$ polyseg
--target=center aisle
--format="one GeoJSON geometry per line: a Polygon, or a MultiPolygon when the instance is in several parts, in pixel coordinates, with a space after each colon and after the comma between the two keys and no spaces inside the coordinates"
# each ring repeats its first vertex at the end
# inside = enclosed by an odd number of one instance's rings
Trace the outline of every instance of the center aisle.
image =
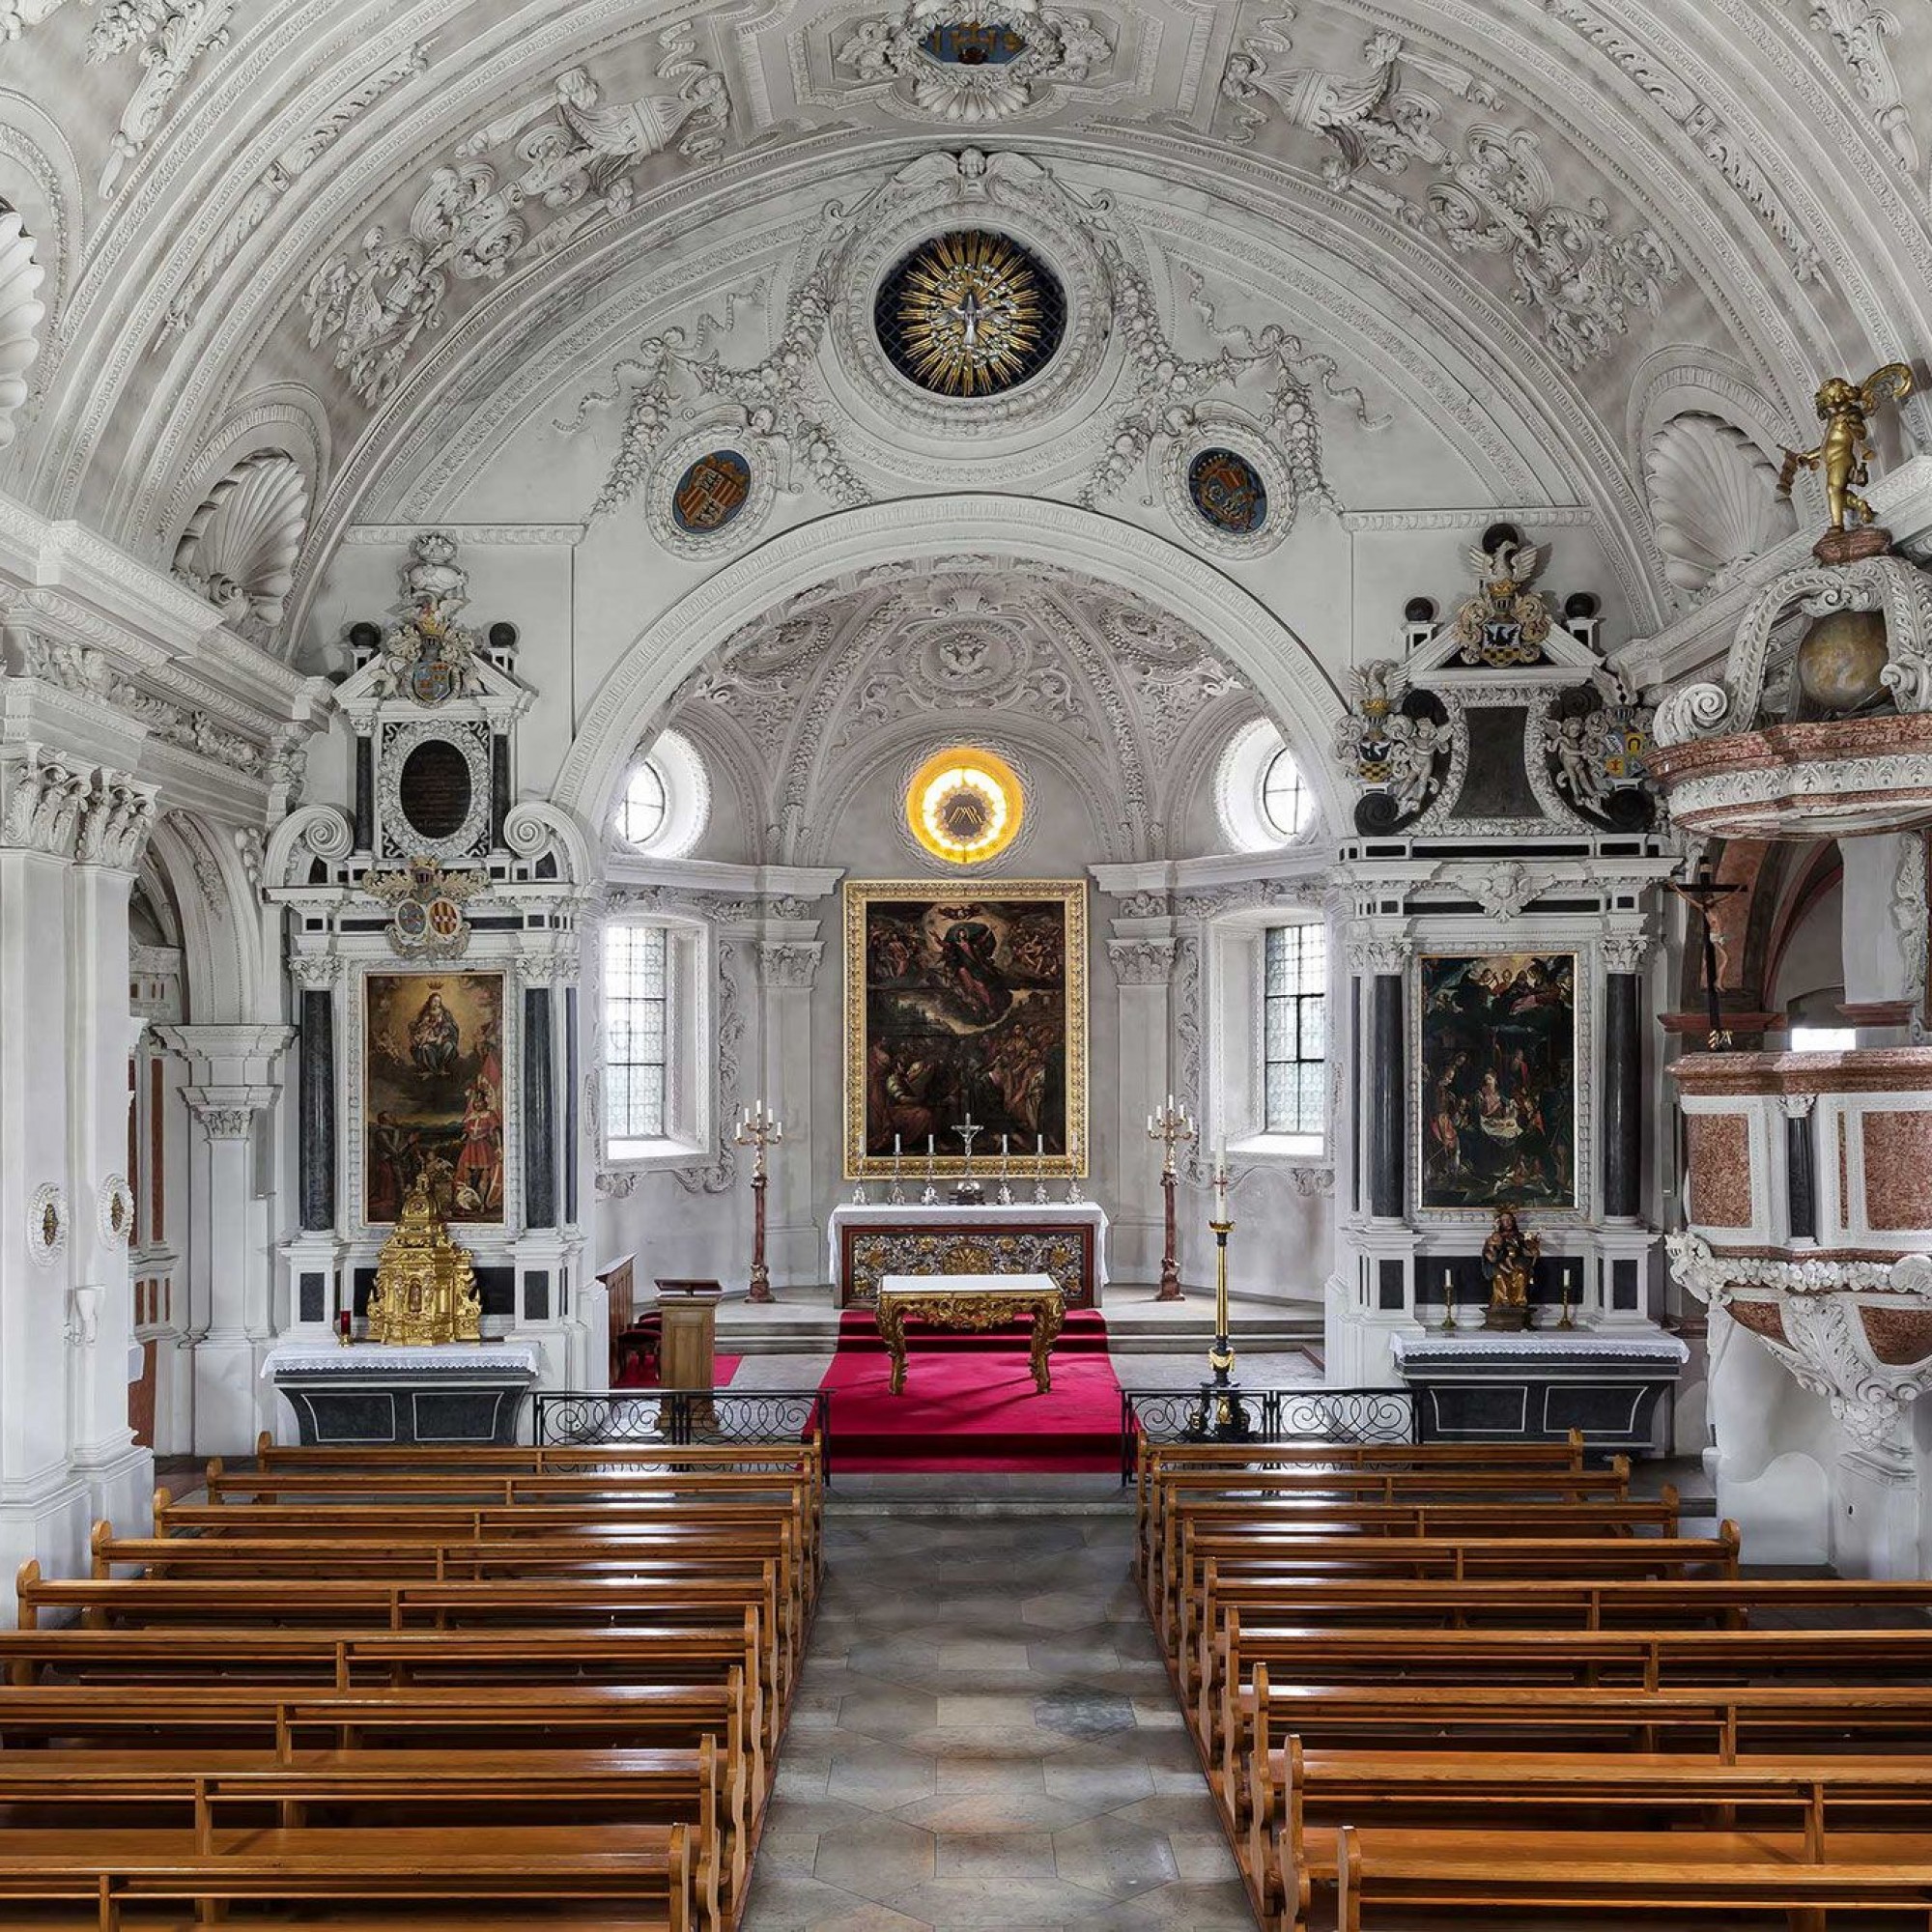
{"type": "Polygon", "coordinates": [[[1125,1507],[1103,1515],[826,1514],[826,1577],[743,1924],[744,1932],[937,1932],[969,1927],[1041,1932],[1067,1926],[1252,1932],[1254,1922],[1128,1569],[1133,1521],[1125,1507]]]}

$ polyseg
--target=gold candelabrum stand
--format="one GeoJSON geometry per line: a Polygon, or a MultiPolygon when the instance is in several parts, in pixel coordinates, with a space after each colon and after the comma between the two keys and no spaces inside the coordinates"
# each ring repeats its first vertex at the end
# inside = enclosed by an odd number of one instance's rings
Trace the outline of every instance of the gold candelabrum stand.
{"type": "Polygon", "coordinates": [[[767,1151],[782,1144],[781,1124],[776,1115],[761,1098],[746,1108],[735,1134],[735,1144],[755,1149],[752,1183],[753,1202],[753,1246],[748,1296],[750,1303],[769,1304],[774,1301],[766,1257],[766,1197],[769,1180],[767,1165],[767,1151]]]}
{"type": "Polygon", "coordinates": [[[1165,1303],[1185,1299],[1179,1278],[1177,1251],[1177,1147],[1196,1141],[1199,1130],[1183,1107],[1177,1107],[1175,1096],[1168,1094],[1161,1112],[1148,1116],[1149,1138],[1163,1148],[1162,1184],[1164,1199],[1164,1247],[1157,1300],[1165,1303]]]}
{"type": "Polygon", "coordinates": [[[379,1256],[376,1283],[367,1308],[367,1340],[386,1345],[422,1346],[480,1340],[480,1302],[470,1255],[449,1236],[427,1190],[419,1182],[407,1196],[394,1230],[379,1256]]]}
{"type": "Polygon", "coordinates": [[[1208,1355],[1210,1378],[1200,1385],[1200,1397],[1185,1432],[1190,1440],[1246,1441],[1252,1433],[1250,1413],[1241,1388],[1231,1379],[1236,1357],[1230,1334],[1228,1277],[1228,1241],[1235,1225],[1227,1211],[1227,1178],[1224,1156],[1217,1164],[1215,1179],[1215,1217],[1209,1224],[1216,1240],[1215,1334],[1208,1355]]]}

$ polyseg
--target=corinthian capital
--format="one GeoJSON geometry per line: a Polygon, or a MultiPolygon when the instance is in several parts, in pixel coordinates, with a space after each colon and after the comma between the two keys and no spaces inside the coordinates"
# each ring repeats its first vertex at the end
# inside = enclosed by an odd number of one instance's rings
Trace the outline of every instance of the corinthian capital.
{"type": "Polygon", "coordinates": [[[1349,972],[1359,977],[1397,976],[1404,972],[1412,949],[1410,939],[1405,934],[1380,934],[1357,931],[1347,941],[1346,955],[1349,972]]]}
{"type": "Polygon", "coordinates": [[[1130,939],[1109,941],[1108,952],[1118,981],[1124,985],[1166,985],[1172,980],[1178,943],[1170,939],[1130,939]]]}
{"type": "Polygon", "coordinates": [[[823,942],[785,941],[761,943],[758,949],[760,977],[767,988],[809,989],[813,986],[823,952],[823,942]]]}

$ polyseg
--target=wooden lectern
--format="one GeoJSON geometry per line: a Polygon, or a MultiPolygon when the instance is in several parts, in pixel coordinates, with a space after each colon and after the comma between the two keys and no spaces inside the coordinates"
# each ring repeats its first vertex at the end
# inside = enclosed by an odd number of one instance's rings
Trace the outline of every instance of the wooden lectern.
{"type": "MultiPolygon", "coordinates": [[[[723,1292],[723,1284],[714,1280],[658,1279],[655,1284],[663,1316],[660,1382],[665,1388],[710,1390],[715,1383],[716,1307],[723,1292]]],[[[693,1421],[708,1424],[715,1418],[710,1404],[693,1404],[693,1421]]]]}

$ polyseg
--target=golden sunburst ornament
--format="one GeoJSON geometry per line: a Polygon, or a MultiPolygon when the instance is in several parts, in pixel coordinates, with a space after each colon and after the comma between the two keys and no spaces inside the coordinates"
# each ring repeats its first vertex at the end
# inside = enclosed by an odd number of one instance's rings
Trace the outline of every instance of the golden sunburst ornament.
{"type": "Polygon", "coordinates": [[[980,397],[1000,394],[1033,376],[1057,348],[1064,324],[1064,303],[1057,283],[1030,252],[1006,237],[973,229],[934,238],[907,258],[882,288],[877,318],[885,347],[902,372],[924,388],[947,396],[980,397]]]}

